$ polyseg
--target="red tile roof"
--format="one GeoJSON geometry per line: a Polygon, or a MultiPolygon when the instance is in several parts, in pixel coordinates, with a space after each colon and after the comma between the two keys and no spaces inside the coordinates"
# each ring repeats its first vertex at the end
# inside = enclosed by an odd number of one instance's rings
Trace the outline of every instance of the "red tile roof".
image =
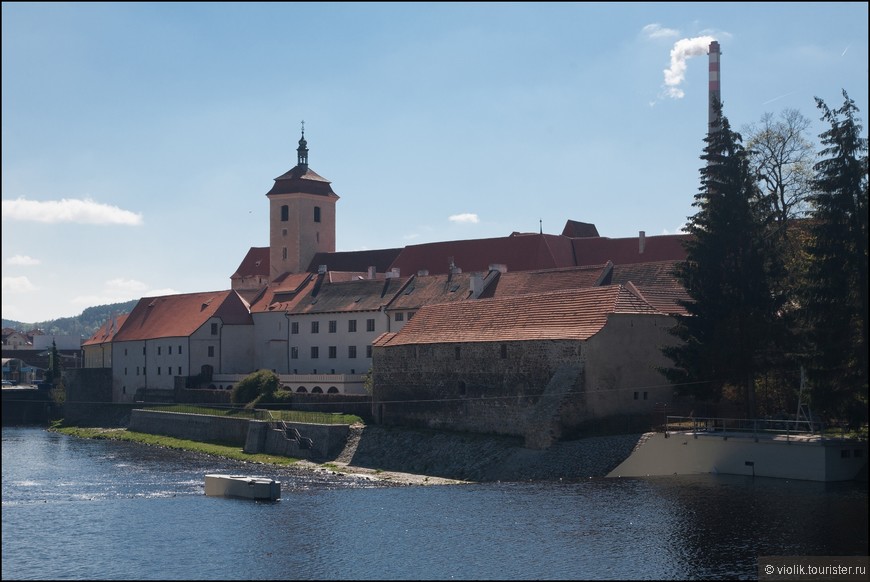
{"type": "Polygon", "coordinates": [[[262,276],[269,277],[270,255],[270,247],[251,247],[235,273],[231,277],[231,279],[236,279],[254,276],[262,276]]]}
{"type": "Polygon", "coordinates": [[[488,287],[482,298],[495,297],[501,297],[542,292],[600,286],[605,278],[610,272],[612,265],[606,265],[514,272],[502,273],[493,284],[488,287]]]}
{"type": "Polygon", "coordinates": [[[226,324],[253,324],[245,302],[232,290],[223,291],[183,294],[141,298],[113,339],[117,342],[141,340],[170,337],[189,337],[212,317],[218,317],[226,324]]]}
{"type": "Polygon", "coordinates": [[[400,269],[401,274],[413,274],[425,269],[430,274],[443,274],[448,272],[451,256],[455,265],[464,272],[475,271],[488,271],[491,264],[504,264],[509,271],[517,271],[573,266],[575,265],[571,247],[571,239],[557,235],[537,234],[520,234],[512,236],[484,239],[438,242],[405,246],[390,267],[400,269]]]}
{"type": "Polygon", "coordinates": [[[310,273],[300,273],[296,274],[284,274],[268,285],[261,296],[251,302],[251,313],[257,313],[276,311],[288,311],[307,294],[306,288],[312,286],[316,276],[310,273]]]}
{"type": "Polygon", "coordinates": [[[674,235],[644,236],[644,251],[640,253],[640,237],[634,237],[614,239],[604,237],[594,238],[576,238],[572,240],[577,265],[592,265],[601,264],[611,261],[615,265],[676,260],[685,260],[687,254],[682,244],[691,235],[674,235]]]}
{"type": "Polygon", "coordinates": [[[380,347],[417,344],[541,340],[587,340],[602,329],[610,313],[660,313],[624,286],[607,286],[462,302],[424,306],[398,333],[381,335],[373,344],[380,347]]]}
{"type": "Polygon", "coordinates": [[[82,346],[97,345],[113,341],[114,337],[123,325],[129,314],[124,314],[110,318],[89,338],[81,343],[82,346]]]}
{"type": "Polygon", "coordinates": [[[561,235],[574,238],[587,237],[598,237],[600,236],[594,224],[580,222],[568,219],[561,235]]]}

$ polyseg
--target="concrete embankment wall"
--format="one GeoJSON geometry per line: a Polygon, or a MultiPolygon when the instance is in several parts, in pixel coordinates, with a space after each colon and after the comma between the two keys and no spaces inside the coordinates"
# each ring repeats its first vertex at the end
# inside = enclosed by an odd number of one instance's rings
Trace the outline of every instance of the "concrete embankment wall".
{"type": "Polygon", "coordinates": [[[228,417],[145,410],[132,410],[128,431],[156,434],[182,439],[204,442],[222,442],[243,447],[247,453],[260,453],[306,459],[327,459],[336,457],[344,447],[349,429],[347,425],[333,425],[294,423],[289,422],[285,424],[312,442],[310,447],[303,446],[299,441],[289,438],[283,430],[277,430],[268,422],[228,417]]]}
{"type": "Polygon", "coordinates": [[[792,438],[787,440],[783,437],[754,439],[751,435],[740,435],[673,433],[657,433],[649,436],[626,461],[613,470],[610,476],[619,477],[698,474],[713,473],[819,481],[841,481],[853,479],[867,463],[866,442],[804,440],[792,438]]]}

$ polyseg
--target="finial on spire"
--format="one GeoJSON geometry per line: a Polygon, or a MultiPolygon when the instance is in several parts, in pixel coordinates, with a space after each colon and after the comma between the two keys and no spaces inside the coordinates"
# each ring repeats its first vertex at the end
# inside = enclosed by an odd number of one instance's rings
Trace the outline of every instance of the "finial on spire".
{"type": "Polygon", "coordinates": [[[542,219],[539,219],[539,234],[543,234],[542,229],[542,219]]]}
{"type": "Polygon", "coordinates": [[[308,162],[308,153],[307,142],[304,136],[304,119],[301,123],[302,131],[301,139],[299,141],[299,147],[297,148],[298,158],[298,165],[302,166],[307,168],[308,162]]]}

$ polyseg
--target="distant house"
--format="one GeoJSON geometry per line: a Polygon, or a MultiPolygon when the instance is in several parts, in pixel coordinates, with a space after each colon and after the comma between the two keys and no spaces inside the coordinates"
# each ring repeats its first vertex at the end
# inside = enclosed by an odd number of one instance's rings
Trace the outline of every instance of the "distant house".
{"type": "Polygon", "coordinates": [[[16,350],[30,349],[32,347],[32,343],[29,337],[25,333],[9,328],[4,328],[2,331],[2,343],[3,349],[16,350]]]}

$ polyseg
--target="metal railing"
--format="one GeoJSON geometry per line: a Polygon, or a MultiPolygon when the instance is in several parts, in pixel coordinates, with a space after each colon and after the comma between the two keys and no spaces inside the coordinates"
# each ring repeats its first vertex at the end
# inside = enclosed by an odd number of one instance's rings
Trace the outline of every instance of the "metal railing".
{"type": "Polygon", "coordinates": [[[665,434],[676,432],[689,432],[695,434],[715,434],[725,437],[729,435],[740,436],[751,436],[757,439],[763,436],[785,436],[787,441],[794,437],[800,436],[805,438],[809,436],[825,440],[825,425],[819,421],[803,420],[771,419],[742,419],[707,417],[667,416],[665,426],[665,434]]]}

